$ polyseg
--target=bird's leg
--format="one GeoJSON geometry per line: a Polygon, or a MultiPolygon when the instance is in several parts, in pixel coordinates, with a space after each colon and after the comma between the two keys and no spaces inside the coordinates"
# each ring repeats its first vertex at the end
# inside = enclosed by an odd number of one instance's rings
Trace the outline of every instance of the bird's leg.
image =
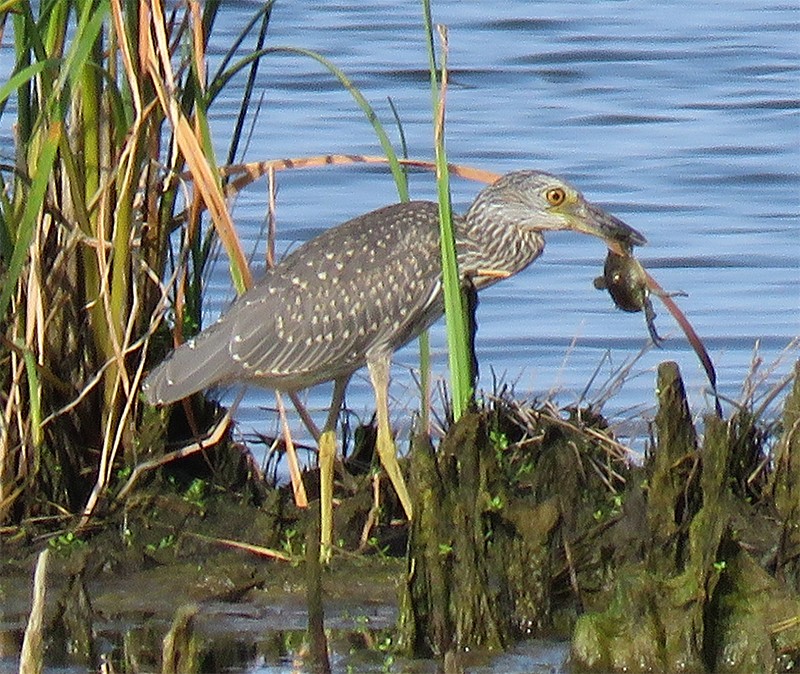
{"type": "Polygon", "coordinates": [[[288,394],[297,412],[306,428],[312,436],[315,441],[318,442],[320,437],[320,431],[314,422],[305,406],[296,392],[290,391],[288,394]]]}
{"type": "Polygon", "coordinates": [[[412,504],[397,459],[397,453],[389,422],[388,394],[390,359],[388,355],[381,355],[373,359],[368,360],[368,367],[375,394],[377,413],[377,434],[376,447],[380,461],[390,480],[399,498],[408,519],[412,518],[412,504]]]}
{"type": "Polygon", "coordinates": [[[320,475],[320,559],[321,563],[326,564],[330,561],[332,548],[333,524],[333,485],[334,465],[336,454],[336,423],[343,400],[349,377],[335,380],[331,404],[325,424],[318,440],[318,456],[320,475]]]}

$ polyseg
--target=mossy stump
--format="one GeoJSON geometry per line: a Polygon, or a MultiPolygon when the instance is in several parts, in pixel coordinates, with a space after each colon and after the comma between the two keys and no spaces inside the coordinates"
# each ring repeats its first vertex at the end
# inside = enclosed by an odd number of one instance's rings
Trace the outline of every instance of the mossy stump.
{"type": "Polygon", "coordinates": [[[621,558],[614,572],[606,608],[588,613],[579,618],[573,635],[572,662],[576,671],[674,672],[753,672],[796,671],[800,654],[800,599],[794,587],[797,551],[786,532],[797,515],[797,468],[788,448],[797,438],[799,382],[787,403],[773,488],[777,496],[792,494],[796,500],[764,497],[759,504],[741,489],[751,475],[741,474],[754,450],[745,440],[752,437],[752,422],[744,423],[739,415],[727,421],[707,415],[702,447],[697,449],[697,435],[692,424],[678,367],[673,363],[663,363],[658,374],[659,411],[656,419],[657,445],[645,465],[645,480],[634,486],[627,502],[644,503],[646,524],[639,554],[621,558]],[[776,516],[784,518],[782,541],[787,542],[782,572],[789,582],[782,582],[779,558],[763,566],[742,539],[753,535],[753,528],[774,522],[776,516]],[[638,489],[645,499],[633,497],[638,489]]]}
{"type": "Polygon", "coordinates": [[[418,656],[442,656],[464,650],[504,648],[520,638],[551,629],[554,588],[568,586],[562,544],[556,539],[580,519],[594,523],[591,513],[608,497],[607,485],[582,463],[596,447],[575,427],[557,417],[530,411],[535,418],[536,437],[511,438],[519,428],[499,409],[467,413],[451,429],[436,453],[427,439],[417,438],[412,452],[411,485],[415,514],[409,536],[409,562],[406,592],[401,608],[401,642],[406,650],[418,656]]]}
{"type": "Polygon", "coordinates": [[[777,557],[777,569],[778,577],[800,594],[800,360],[794,368],[794,386],[785,403],[782,426],[783,431],[775,452],[775,469],[771,486],[776,508],[784,525],[777,557]]]}
{"type": "Polygon", "coordinates": [[[488,594],[490,570],[484,552],[483,515],[488,506],[487,475],[486,467],[481,465],[479,446],[485,443],[485,430],[478,414],[467,414],[453,429],[443,442],[437,458],[430,443],[425,439],[417,438],[413,451],[411,482],[416,513],[410,530],[408,595],[404,617],[408,642],[414,654],[442,656],[449,651],[457,649],[466,642],[491,648],[503,647],[506,631],[502,617],[488,594]]]}
{"type": "Polygon", "coordinates": [[[800,382],[786,400],[782,424],[774,446],[756,414],[742,407],[726,420],[710,414],[704,419],[702,436],[696,431],[677,364],[665,363],[659,368],[655,444],[640,467],[627,462],[602,419],[588,410],[529,409],[513,407],[467,414],[452,428],[436,453],[427,439],[416,439],[412,454],[411,485],[416,510],[409,537],[408,573],[401,613],[400,644],[417,656],[457,657],[461,650],[502,648],[528,635],[572,632],[572,666],[576,671],[707,672],[797,671],[800,661],[800,597],[798,593],[800,490],[800,382]],[[514,423],[524,431],[511,438],[514,423]]]}

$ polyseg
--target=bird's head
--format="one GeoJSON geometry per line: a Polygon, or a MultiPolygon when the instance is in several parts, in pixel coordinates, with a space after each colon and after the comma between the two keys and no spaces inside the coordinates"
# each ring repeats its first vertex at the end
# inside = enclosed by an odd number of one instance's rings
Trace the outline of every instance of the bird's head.
{"type": "Polygon", "coordinates": [[[606,241],[614,241],[630,247],[647,243],[644,236],[600,207],[587,201],[577,189],[561,178],[539,171],[526,170],[508,173],[481,191],[467,213],[467,221],[489,223],[495,226],[510,226],[539,232],[553,230],[571,230],[596,236],[606,241]]]}

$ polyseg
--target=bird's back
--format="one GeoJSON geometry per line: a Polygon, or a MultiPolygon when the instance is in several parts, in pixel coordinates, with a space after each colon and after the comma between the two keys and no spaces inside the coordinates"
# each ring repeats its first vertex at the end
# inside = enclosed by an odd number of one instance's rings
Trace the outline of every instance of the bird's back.
{"type": "Polygon", "coordinates": [[[301,246],[263,276],[251,289],[238,298],[220,320],[180,347],[148,376],[143,388],[150,403],[168,403],[217,384],[245,381],[283,390],[298,390],[320,382],[344,376],[361,367],[372,352],[397,350],[442,314],[440,290],[441,263],[439,245],[438,205],[430,202],[410,202],[386,207],[353,219],[327,231],[301,246]]]}

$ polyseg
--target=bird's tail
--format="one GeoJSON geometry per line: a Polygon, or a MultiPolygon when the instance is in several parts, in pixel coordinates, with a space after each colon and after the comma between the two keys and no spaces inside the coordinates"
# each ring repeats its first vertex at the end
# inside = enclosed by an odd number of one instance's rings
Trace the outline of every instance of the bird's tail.
{"type": "Polygon", "coordinates": [[[177,348],[147,376],[142,386],[142,391],[148,404],[161,405],[172,403],[211,386],[229,381],[232,375],[231,368],[235,364],[229,353],[229,340],[225,334],[225,323],[218,323],[177,348]]]}

